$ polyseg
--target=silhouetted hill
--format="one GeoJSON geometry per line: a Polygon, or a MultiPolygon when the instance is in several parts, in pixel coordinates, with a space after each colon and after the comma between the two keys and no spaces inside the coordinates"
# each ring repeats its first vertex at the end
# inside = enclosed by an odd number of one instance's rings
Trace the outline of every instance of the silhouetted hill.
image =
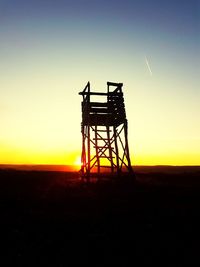
{"type": "Polygon", "coordinates": [[[33,165],[27,164],[0,164],[0,169],[6,170],[30,170],[30,171],[34,170],[39,171],[61,171],[70,172],[77,171],[79,168],[79,166],[73,165],[57,165],[39,164],[31,164],[33,165]]]}

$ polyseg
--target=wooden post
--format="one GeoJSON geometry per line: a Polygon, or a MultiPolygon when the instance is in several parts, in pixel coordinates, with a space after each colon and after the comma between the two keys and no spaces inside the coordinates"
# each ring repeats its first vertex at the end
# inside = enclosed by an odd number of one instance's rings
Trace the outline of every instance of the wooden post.
{"type": "Polygon", "coordinates": [[[95,125],[95,144],[96,148],[95,146],[96,152],[96,157],[97,165],[97,169],[98,175],[100,172],[100,163],[99,154],[98,139],[97,132],[98,128],[97,127],[99,126],[95,125]]]}
{"type": "Polygon", "coordinates": [[[129,171],[131,172],[133,171],[132,169],[130,157],[129,151],[128,140],[128,124],[127,120],[125,120],[124,124],[124,128],[125,144],[125,151],[127,159],[129,171]]]}
{"type": "Polygon", "coordinates": [[[107,137],[108,141],[107,140],[108,143],[109,157],[111,168],[111,173],[115,172],[114,171],[113,161],[112,154],[112,149],[110,139],[110,130],[109,126],[106,126],[107,133],[107,137]]]}
{"type": "Polygon", "coordinates": [[[115,126],[113,126],[114,135],[114,139],[115,141],[114,142],[115,144],[116,158],[117,171],[118,175],[120,174],[119,165],[119,153],[118,149],[117,136],[117,130],[115,126]]]}

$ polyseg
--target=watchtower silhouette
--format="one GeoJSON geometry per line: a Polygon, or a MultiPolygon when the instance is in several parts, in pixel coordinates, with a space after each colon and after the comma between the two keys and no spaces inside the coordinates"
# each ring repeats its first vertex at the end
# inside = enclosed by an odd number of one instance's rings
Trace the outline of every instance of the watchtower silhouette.
{"type": "Polygon", "coordinates": [[[123,84],[121,83],[107,82],[107,92],[104,93],[100,92],[91,92],[90,84],[89,81],[83,91],[78,94],[83,96],[82,107],[82,121],[81,125],[82,141],[81,171],[82,178],[89,179],[91,175],[100,175],[101,172],[109,169],[109,173],[119,175],[123,172],[132,173],[132,170],[129,152],[128,141],[128,122],[127,122],[122,88],[123,84]]]}

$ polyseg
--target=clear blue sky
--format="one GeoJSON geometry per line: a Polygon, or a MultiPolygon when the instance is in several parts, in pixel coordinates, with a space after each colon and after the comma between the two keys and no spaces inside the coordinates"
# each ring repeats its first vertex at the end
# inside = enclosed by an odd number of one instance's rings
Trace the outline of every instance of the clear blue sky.
{"type": "Polygon", "coordinates": [[[70,1],[66,0],[28,0],[0,0],[0,120],[1,124],[0,139],[0,163],[72,163],[80,153],[81,143],[80,125],[81,119],[80,105],[81,99],[78,95],[89,79],[95,90],[106,90],[106,81],[123,82],[129,127],[129,139],[131,155],[133,164],[200,164],[200,98],[199,69],[200,5],[199,0],[172,0],[168,1],[142,0],[126,0],[122,1],[106,0],[76,0],[70,1]]]}

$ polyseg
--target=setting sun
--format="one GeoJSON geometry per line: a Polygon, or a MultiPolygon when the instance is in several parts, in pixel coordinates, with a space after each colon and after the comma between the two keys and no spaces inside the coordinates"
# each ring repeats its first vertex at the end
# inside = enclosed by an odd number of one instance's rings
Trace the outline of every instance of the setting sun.
{"type": "Polygon", "coordinates": [[[75,159],[74,164],[76,166],[81,166],[81,157],[79,156],[75,159]]]}

